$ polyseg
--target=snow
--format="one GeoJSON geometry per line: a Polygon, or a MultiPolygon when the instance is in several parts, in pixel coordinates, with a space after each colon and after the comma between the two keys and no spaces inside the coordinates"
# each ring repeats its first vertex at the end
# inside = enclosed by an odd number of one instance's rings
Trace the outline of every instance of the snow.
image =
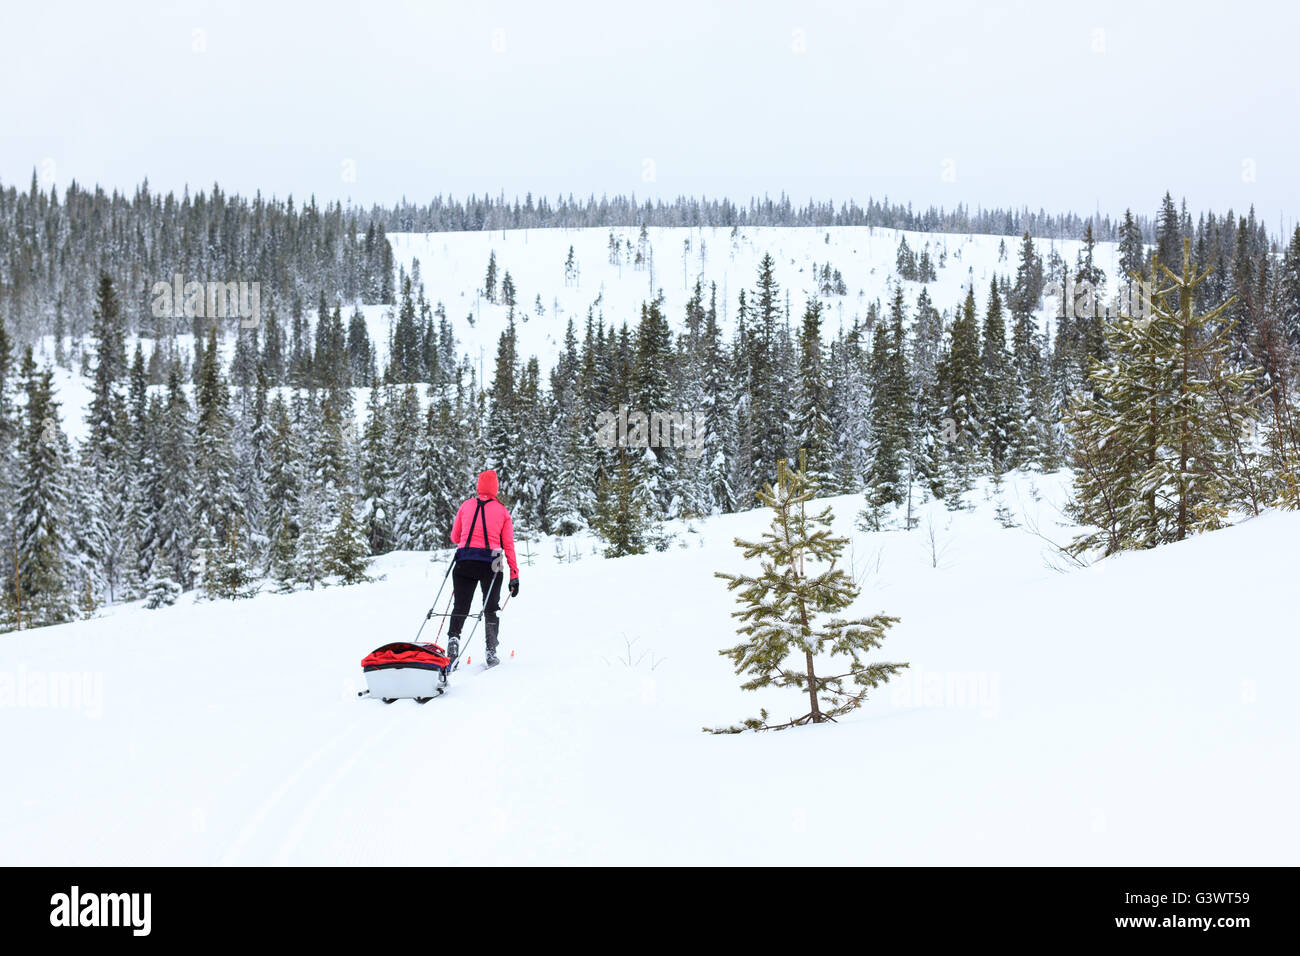
{"type": "MultiPolygon", "coordinates": [[[[502,667],[454,676],[448,695],[426,705],[359,700],[361,658],[380,643],[413,637],[443,574],[442,555],[395,553],[375,560],[375,583],[220,603],[117,607],[90,621],[0,636],[0,747],[6,770],[0,793],[0,864],[617,864],[1277,864],[1294,862],[1300,843],[1294,811],[1300,704],[1288,684],[1300,654],[1281,624],[1292,619],[1289,555],[1300,529],[1300,514],[1274,513],[1186,542],[1062,572],[1040,533],[1062,543],[1076,532],[1059,518],[1069,476],[1020,476],[971,494],[971,511],[925,505],[914,531],[855,532],[856,498],[831,498],[838,532],[852,535],[851,570],[865,588],[854,612],[899,615],[877,659],[909,661],[912,666],[841,723],[766,734],[706,735],[700,728],[734,723],[767,706],[775,719],[803,712],[795,692],[745,694],[719,649],[734,644],[733,597],[712,572],[752,569],[730,539],[760,535],[769,520],[762,510],[674,526],[680,541],[666,552],[606,561],[581,540],[576,562],[557,562],[551,541],[532,542],[521,590],[502,612],[502,667]],[[59,706],[37,706],[36,693],[60,689],[59,677],[77,675],[59,706]],[[1022,526],[1003,529],[993,515],[999,496],[1022,526]]],[[[477,665],[481,633],[467,651],[477,665]]]]}
{"type": "MultiPolygon", "coordinates": [[[[410,272],[417,259],[429,307],[443,303],[457,339],[459,354],[468,356],[482,383],[490,383],[499,336],[507,328],[509,308],[488,302],[480,296],[490,254],[496,253],[499,284],[508,270],[517,289],[516,323],[521,359],[537,356],[544,376],[556,362],[570,318],[581,341],[589,308],[609,326],[638,323],[641,305],[662,289],[668,320],[677,331],[684,328],[685,305],[700,279],[707,307],[711,281],[717,283],[719,321],[726,337],[733,331],[739,292],[754,288],[762,255],[772,253],[779,288],[788,293],[792,325],[797,325],[808,297],[818,286],[814,270],[827,263],[842,274],[849,294],[821,297],[826,306],[822,330],[827,341],[865,316],[872,301],[887,308],[894,285],[898,244],[903,237],[917,257],[928,246],[938,275],[931,283],[903,282],[909,319],[923,286],[937,309],[953,313],[973,280],[978,311],[983,314],[992,277],[1015,277],[1020,237],[976,234],[921,233],[877,227],[835,227],[747,227],[736,231],[723,227],[646,229],[654,264],[652,289],[650,271],[609,263],[609,234],[636,249],[639,228],[591,228],[388,234],[398,265],[410,272]],[[580,271],[578,284],[566,284],[564,265],[571,245],[580,271]],[[541,293],[546,315],[536,316],[533,304],[541,293]],[[1005,242],[1006,259],[999,259],[999,246],[1005,242]],[[946,265],[939,266],[940,252],[947,251],[946,265]]],[[[86,438],[85,412],[90,400],[90,380],[77,372],[55,367],[54,385],[64,431],[76,443],[86,438]]],[[[379,353],[379,369],[384,368],[395,306],[344,304],[344,322],[359,307],[379,353]]],[[[1079,240],[1035,239],[1037,253],[1046,262],[1053,248],[1072,266],[1084,244],[1079,240]]],[[[1107,277],[1107,294],[1115,288],[1118,244],[1098,241],[1093,255],[1107,277]]],[[[53,339],[46,335],[35,350],[38,366],[53,361],[53,339]]],[[[223,360],[228,367],[236,343],[233,332],[222,340],[223,360]]],[[[1044,328],[1056,302],[1045,298],[1037,317],[1044,328]]],[[[192,335],[177,335],[179,353],[192,354],[192,335]]],[[[128,356],[135,347],[136,337],[127,340],[128,356]]],[[[315,308],[308,308],[308,321],[315,322],[315,308]]],[[[364,408],[365,394],[358,393],[358,408],[364,408]]],[[[146,359],[153,344],[144,340],[146,359]]]]}
{"type": "MultiPolygon", "coordinates": [[[[899,240],[904,237],[917,257],[928,244],[939,278],[925,285],[936,308],[951,311],[960,304],[972,279],[980,315],[986,304],[990,280],[995,276],[1015,277],[1020,237],[909,232],[865,227],[751,227],[738,229],[734,240],[728,227],[647,228],[654,263],[653,286],[650,271],[608,262],[610,233],[635,249],[640,230],[632,227],[389,234],[396,261],[409,272],[417,259],[430,306],[443,302],[462,349],[490,376],[499,336],[507,326],[508,307],[490,304],[480,296],[490,254],[496,253],[499,283],[508,270],[517,289],[516,324],[521,356],[536,355],[547,372],[557,357],[570,317],[580,341],[589,307],[609,324],[636,326],[642,305],[662,289],[667,318],[679,329],[697,279],[701,281],[707,308],[711,282],[717,282],[719,321],[728,336],[733,328],[739,293],[754,288],[762,255],[771,253],[780,289],[788,291],[792,325],[798,324],[808,295],[817,288],[813,268],[826,264],[842,272],[848,295],[822,297],[827,306],[823,327],[827,338],[865,316],[871,301],[887,306],[893,289],[899,240]],[[571,245],[581,271],[578,285],[565,285],[564,266],[571,245]],[[546,315],[538,317],[533,308],[540,292],[546,315]],[[939,253],[948,251],[946,266],[938,267],[939,253]],[[999,262],[999,244],[1006,244],[1006,258],[999,262]]],[[[363,307],[375,344],[385,351],[389,329],[388,306],[367,306],[363,307]]],[[[1044,263],[1055,248],[1072,267],[1083,241],[1037,239],[1037,250],[1044,263]]],[[[1097,243],[1094,254],[1113,288],[1117,271],[1117,243],[1097,243]]],[[[923,284],[903,282],[910,317],[923,284]]]]}

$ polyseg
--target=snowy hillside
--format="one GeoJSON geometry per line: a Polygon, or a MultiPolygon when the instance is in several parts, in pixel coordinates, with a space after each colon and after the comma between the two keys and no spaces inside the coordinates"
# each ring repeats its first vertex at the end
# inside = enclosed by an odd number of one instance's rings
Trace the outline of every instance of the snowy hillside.
{"type": "MultiPolygon", "coordinates": [[[[498,338],[507,325],[508,307],[488,302],[481,294],[490,255],[497,255],[498,280],[508,271],[517,290],[516,325],[522,356],[536,355],[544,369],[551,369],[571,318],[580,338],[589,308],[608,323],[636,325],[642,304],[662,289],[668,320],[679,329],[696,280],[701,281],[707,303],[711,281],[718,283],[718,312],[725,332],[731,332],[741,291],[753,289],[759,262],[768,251],[776,261],[776,280],[787,293],[793,324],[816,285],[814,270],[826,265],[843,276],[848,294],[822,296],[829,307],[824,332],[828,338],[865,316],[872,301],[887,305],[896,277],[898,242],[902,237],[917,255],[928,248],[937,268],[937,279],[925,285],[936,308],[950,311],[962,301],[972,280],[981,311],[993,276],[1016,276],[1018,238],[993,235],[954,235],[847,226],[819,229],[775,228],[723,229],[646,229],[655,268],[637,269],[626,257],[637,248],[638,229],[538,229],[497,232],[389,234],[396,262],[409,272],[417,260],[430,307],[442,302],[463,351],[490,376],[498,338]],[[569,245],[578,267],[578,281],[564,282],[569,245]],[[610,233],[622,244],[619,264],[610,263],[610,233]],[[536,315],[537,295],[542,299],[543,315],[536,315]],[[1000,243],[1006,242],[1006,258],[1000,260],[1000,243]]],[[[392,314],[389,306],[364,306],[371,335],[382,353],[386,348],[392,314]]],[[[1082,241],[1037,238],[1036,249],[1045,261],[1054,249],[1073,267],[1082,241]]],[[[1112,242],[1098,242],[1096,259],[1113,286],[1118,247],[1112,242]]],[[[913,311],[922,283],[904,282],[909,311],[913,311]]]]}
{"type": "MultiPolygon", "coordinates": [[[[848,293],[821,297],[829,304],[824,329],[827,336],[865,316],[870,302],[888,303],[896,277],[896,257],[902,237],[917,255],[927,248],[937,268],[937,280],[926,284],[932,301],[942,311],[958,306],[972,280],[981,311],[993,276],[1015,276],[1018,237],[907,232],[869,227],[790,228],[756,227],[737,229],[710,227],[647,229],[653,268],[638,269],[627,259],[630,248],[634,257],[640,231],[633,228],[555,229],[389,235],[396,261],[409,272],[417,259],[429,303],[443,302],[464,352],[476,360],[481,353],[488,373],[499,336],[506,326],[508,307],[487,302],[480,294],[490,256],[495,252],[499,279],[508,270],[517,289],[517,326],[522,356],[536,355],[549,370],[571,317],[580,337],[589,307],[608,323],[636,325],[641,304],[662,290],[668,318],[678,328],[696,281],[702,282],[707,304],[710,284],[717,283],[718,308],[724,331],[733,329],[739,292],[753,288],[762,256],[770,252],[776,263],[776,280],[787,293],[792,322],[797,322],[807,299],[818,287],[814,270],[826,265],[842,274],[848,293]],[[571,245],[578,268],[577,282],[566,282],[565,266],[571,245]],[[611,263],[610,235],[623,244],[618,264],[611,263]],[[534,311],[539,294],[545,314],[534,311]],[[1005,259],[999,260],[999,245],[1005,242],[1005,259]]],[[[1082,241],[1038,239],[1037,252],[1045,261],[1053,248],[1073,266],[1082,241]]],[[[384,348],[388,333],[387,307],[365,307],[375,343],[384,348]]],[[[1116,274],[1116,243],[1097,243],[1095,255],[1112,283],[1116,274]]],[[[904,282],[910,312],[923,284],[904,282]]]]}
{"type": "MultiPolygon", "coordinates": [[[[517,289],[516,324],[521,357],[538,356],[544,372],[551,370],[571,318],[580,339],[589,309],[608,324],[636,326],[642,304],[662,290],[668,319],[675,329],[683,328],[685,307],[698,279],[708,302],[710,283],[717,283],[719,322],[728,337],[733,329],[739,293],[753,288],[763,254],[772,253],[778,283],[786,295],[793,324],[797,322],[825,264],[844,278],[846,295],[820,295],[827,308],[822,331],[827,340],[865,315],[873,301],[885,307],[897,282],[896,259],[901,238],[918,256],[928,249],[938,274],[930,283],[903,281],[909,317],[923,286],[938,310],[952,313],[973,281],[979,311],[985,308],[989,283],[995,276],[1015,278],[1019,240],[1015,237],[910,232],[872,227],[752,227],[735,230],[711,227],[647,229],[652,268],[639,269],[627,258],[637,247],[639,230],[632,228],[550,229],[389,235],[398,266],[411,274],[416,262],[430,307],[443,303],[462,355],[466,355],[489,383],[499,335],[507,328],[509,307],[490,303],[481,294],[489,256],[496,254],[499,281],[508,271],[517,289]],[[576,281],[566,282],[565,265],[571,245],[578,269],[576,281]],[[610,234],[620,243],[619,265],[610,262],[610,234]],[[540,295],[545,314],[534,311],[540,295]]],[[[89,380],[73,369],[55,368],[55,386],[65,430],[75,442],[85,438],[84,411],[90,400],[89,380]]],[[[383,369],[395,310],[390,306],[361,306],[383,369]]],[[[1084,243],[1077,240],[1036,239],[1037,254],[1046,261],[1054,250],[1072,267],[1084,243]]],[[[1107,295],[1114,291],[1117,268],[1117,243],[1098,242],[1094,253],[1107,278],[1107,295]]],[[[47,335],[37,347],[38,364],[53,359],[53,341],[47,335]]],[[[193,352],[192,336],[183,333],[176,338],[181,354],[193,352]]],[[[1046,298],[1038,317],[1043,328],[1056,302],[1046,298]]],[[[225,338],[222,359],[228,364],[234,350],[234,335],[225,338]]],[[[363,408],[367,395],[359,393],[357,405],[363,408]]],[[[154,343],[143,340],[146,358],[154,343]]]]}
{"type": "Polygon", "coordinates": [[[840,724],[719,738],[700,731],[771,707],[774,716],[801,712],[791,695],[744,695],[718,649],[733,642],[732,598],[712,572],[744,565],[730,538],[756,535],[768,519],[762,511],[722,516],[679,530],[680,547],[633,558],[558,561],[546,543],[522,569],[522,592],[502,612],[503,666],[455,676],[448,695],[427,705],[357,700],[360,658],[382,642],[412,637],[443,570],[423,552],[378,558],[373,584],[213,604],[111,608],[101,619],[0,636],[0,747],[7,770],[0,794],[0,864],[522,863],[1283,864],[1300,852],[1294,773],[1300,705],[1288,685],[1300,653],[1277,623],[1290,619],[1291,570],[1282,556],[1300,533],[1300,515],[1278,512],[1180,544],[1059,573],[1040,533],[1061,542],[1073,534],[1058,518],[1067,482],[1060,476],[1021,476],[1005,482],[1000,498],[1022,526],[1003,529],[993,515],[998,496],[976,491],[971,512],[930,505],[916,531],[853,533],[854,498],[830,499],[864,593],[855,610],[899,615],[881,656],[912,666],[840,724]]]}
{"type": "MultiPolygon", "coordinates": [[[[898,281],[896,266],[900,238],[916,253],[929,250],[938,275],[934,282],[903,282],[910,316],[923,286],[939,311],[953,312],[974,281],[976,302],[982,312],[993,276],[1015,278],[1019,240],[1014,237],[905,232],[859,226],[772,228],[729,229],[646,229],[653,268],[638,269],[627,260],[637,247],[638,229],[541,229],[462,233],[390,233],[397,265],[410,273],[417,262],[429,307],[444,304],[460,350],[489,380],[498,339],[507,325],[508,307],[488,302],[481,294],[489,256],[497,255],[499,279],[508,271],[517,290],[516,327],[523,359],[536,355],[545,373],[556,360],[570,318],[580,339],[588,311],[614,325],[636,325],[643,303],[662,289],[669,323],[679,331],[696,281],[701,282],[707,303],[711,281],[718,283],[718,313],[725,334],[732,334],[740,291],[753,289],[759,262],[768,251],[776,261],[776,280],[787,294],[792,322],[796,324],[825,264],[843,276],[845,295],[820,295],[828,309],[822,332],[827,339],[865,316],[872,301],[885,307],[898,281]],[[572,245],[578,280],[565,283],[564,265],[572,245]],[[610,263],[610,234],[622,244],[619,264],[610,263]],[[538,294],[546,313],[536,315],[538,294]]],[[[85,411],[90,402],[90,381],[73,369],[55,368],[55,387],[65,430],[75,442],[86,438],[85,411]]],[[[383,369],[395,313],[392,306],[361,306],[383,369]]],[[[1075,239],[1036,239],[1037,254],[1046,261],[1054,249],[1072,266],[1084,243],[1075,239]]],[[[1098,242],[1094,253],[1112,292],[1117,272],[1118,243],[1098,242]]],[[[53,359],[53,341],[47,335],[35,351],[40,364],[53,359]]],[[[195,349],[190,335],[178,334],[177,344],[183,355],[195,349]]],[[[1042,327],[1056,302],[1045,298],[1038,318],[1042,327]]],[[[234,353],[234,336],[226,337],[222,357],[227,364],[234,353]]],[[[144,355],[153,349],[152,339],[143,339],[144,355]]],[[[365,393],[358,393],[356,406],[365,407],[365,393]]]]}

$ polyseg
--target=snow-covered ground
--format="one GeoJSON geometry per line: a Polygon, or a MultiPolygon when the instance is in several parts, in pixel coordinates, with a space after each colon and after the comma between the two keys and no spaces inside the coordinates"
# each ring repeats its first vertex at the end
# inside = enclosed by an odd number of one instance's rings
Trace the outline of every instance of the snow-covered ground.
{"type": "Polygon", "coordinates": [[[976,491],[971,512],[927,506],[915,531],[853,532],[854,498],[830,499],[864,590],[855,611],[899,615],[880,657],[912,666],[841,723],[766,734],[707,736],[700,728],[732,723],[768,705],[774,718],[803,712],[798,694],[745,695],[718,649],[734,643],[733,598],[712,572],[744,565],[731,537],[757,535],[768,519],[761,510],[698,522],[667,552],[605,561],[582,543],[580,560],[557,561],[552,542],[531,543],[520,595],[503,610],[503,666],[456,676],[447,696],[426,705],[358,700],[361,657],[381,643],[412,637],[443,572],[427,553],[392,554],[375,562],[376,583],[216,604],[113,608],[98,620],[0,636],[0,864],[533,863],[1290,864],[1300,851],[1296,793],[1300,702],[1290,686],[1300,655],[1289,629],[1294,572],[1287,557],[1300,531],[1300,515],[1278,512],[1180,544],[1062,572],[1041,534],[1063,543],[1064,476],[1019,476],[999,493],[1022,526],[1003,529],[993,516],[996,496],[976,491]]]}
{"type": "MultiPolygon", "coordinates": [[[[719,316],[725,333],[733,329],[740,290],[753,290],[763,254],[773,255],[776,279],[788,297],[792,324],[797,325],[808,297],[817,291],[817,270],[826,263],[843,275],[848,294],[822,297],[828,308],[824,329],[827,336],[865,316],[872,301],[887,305],[895,282],[898,245],[902,237],[918,257],[927,247],[938,271],[938,279],[926,284],[935,307],[948,311],[960,304],[972,280],[981,315],[987,300],[989,281],[995,276],[1015,276],[1020,238],[983,235],[920,233],[870,227],[757,227],[741,228],[705,227],[646,229],[654,269],[639,269],[626,261],[626,250],[638,246],[639,228],[590,228],[389,235],[397,262],[409,272],[417,259],[429,304],[443,303],[464,351],[476,359],[481,351],[484,369],[490,376],[498,338],[507,325],[508,307],[490,304],[480,296],[490,255],[496,253],[499,281],[508,270],[517,289],[516,323],[522,356],[538,355],[544,370],[551,367],[571,317],[580,339],[589,307],[609,323],[636,325],[641,304],[663,290],[667,318],[679,329],[696,281],[701,281],[707,306],[711,282],[717,284],[719,316]],[[566,282],[565,265],[571,245],[579,271],[578,282],[566,282]],[[625,250],[620,265],[609,262],[611,232],[625,250]],[[541,295],[544,315],[535,313],[536,296],[541,295]],[[945,266],[939,267],[940,254],[946,252],[945,266]]],[[[1054,248],[1073,267],[1082,241],[1038,239],[1035,246],[1045,262],[1054,248]]],[[[1117,244],[1097,243],[1095,257],[1113,287],[1116,274],[1117,244]]],[[[382,346],[387,341],[387,307],[365,307],[373,337],[382,346]]],[[[922,284],[904,281],[910,315],[922,284]]]]}
{"type": "MultiPolygon", "coordinates": [[[[416,262],[430,307],[442,302],[457,338],[459,354],[468,356],[484,382],[490,382],[498,340],[508,323],[509,307],[490,303],[480,295],[490,254],[496,253],[499,283],[508,271],[517,289],[516,325],[521,359],[538,356],[543,372],[549,371],[559,354],[570,318],[581,341],[589,308],[608,325],[637,324],[641,305],[662,290],[667,318],[676,330],[684,327],[685,306],[697,280],[702,283],[707,307],[710,284],[716,282],[719,317],[725,335],[733,331],[739,294],[754,287],[762,255],[770,253],[792,324],[797,325],[809,296],[816,291],[820,266],[827,264],[842,274],[848,294],[820,296],[826,306],[823,331],[827,339],[865,317],[871,302],[886,308],[894,290],[898,244],[903,237],[917,256],[929,249],[938,277],[925,285],[936,308],[952,313],[973,281],[979,313],[986,307],[990,280],[996,276],[1015,277],[1020,240],[1015,237],[907,232],[869,227],[753,227],[735,230],[709,227],[647,229],[653,269],[639,269],[627,261],[627,249],[638,246],[638,228],[553,229],[399,234],[389,235],[398,265],[411,273],[416,262]],[[566,281],[565,266],[571,245],[578,269],[576,281],[566,281]],[[610,263],[610,233],[623,244],[619,264],[610,263]],[[545,314],[534,311],[539,294],[545,314]]],[[[74,370],[55,368],[55,384],[65,432],[77,442],[85,438],[84,411],[90,400],[89,380],[74,370]]],[[[360,306],[384,367],[395,310],[389,306],[360,306]]],[[[1036,239],[1037,253],[1046,261],[1054,249],[1073,267],[1083,243],[1075,240],[1036,239]]],[[[1113,292],[1117,274],[1117,244],[1098,242],[1094,252],[1113,292]]],[[[923,284],[903,281],[909,318],[923,284]]],[[[53,340],[47,336],[36,349],[39,364],[53,360],[53,340]]],[[[191,335],[181,334],[177,343],[183,354],[192,354],[191,335]]],[[[1043,327],[1056,302],[1046,299],[1038,316],[1043,327]]],[[[233,354],[234,336],[224,339],[225,361],[233,354]]],[[[346,322],[354,305],[345,305],[346,322]]],[[[145,341],[146,358],[153,343],[145,341]]]]}
{"type": "MultiPolygon", "coordinates": [[[[496,253],[499,283],[508,271],[517,289],[516,324],[521,359],[537,356],[545,373],[555,364],[570,318],[581,340],[588,310],[608,325],[637,324],[641,305],[662,290],[667,318],[675,329],[684,328],[685,305],[700,280],[707,306],[711,283],[716,283],[719,319],[726,336],[733,330],[740,290],[753,290],[762,256],[770,252],[792,323],[797,324],[809,296],[816,293],[820,266],[827,264],[843,276],[847,295],[820,295],[827,308],[822,329],[827,339],[865,317],[871,303],[887,306],[897,282],[896,259],[900,239],[904,237],[917,257],[928,248],[938,277],[925,285],[936,309],[953,312],[973,281],[980,314],[985,308],[991,278],[1016,275],[1019,241],[1016,237],[908,232],[870,227],[754,227],[738,229],[707,227],[647,229],[653,268],[639,269],[627,260],[627,249],[638,247],[638,228],[587,228],[396,234],[389,235],[398,265],[411,273],[416,262],[430,307],[442,302],[457,338],[459,354],[467,355],[485,383],[490,381],[498,339],[508,324],[509,307],[488,302],[481,294],[490,254],[496,253]],[[576,280],[566,281],[565,266],[571,245],[578,269],[576,280]],[[619,264],[610,263],[610,233],[623,244],[619,264]],[[544,315],[534,309],[540,294],[544,315]]],[[[74,370],[56,368],[54,382],[65,432],[76,442],[85,438],[84,411],[90,400],[89,380],[74,370]]],[[[346,305],[345,322],[355,306],[362,311],[384,367],[395,307],[346,305]]],[[[1037,253],[1046,261],[1054,249],[1072,266],[1083,244],[1076,240],[1036,239],[1037,253]]],[[[1114,290],[1118,252],[1116,243],[1097,243],[1094,256],[1108,277],[1107,295],[1114,290]]],[[[909,318],[923,283],[904,281],[909,318]]],[[[37,347],[38,363],[53,361],[53,340],[47,336],[37,347]]],[[[1056,302],[1046,298],[1038,317],[1043,328],[1056,302]]],[[[192,353],[191,335],[176,337],[183,354],[192,353]]],[[[233,353],[234,337],[225,338],[225,362],[233,353]]],[[[146,358],[153,343],[144,341],[146,358]]]]}

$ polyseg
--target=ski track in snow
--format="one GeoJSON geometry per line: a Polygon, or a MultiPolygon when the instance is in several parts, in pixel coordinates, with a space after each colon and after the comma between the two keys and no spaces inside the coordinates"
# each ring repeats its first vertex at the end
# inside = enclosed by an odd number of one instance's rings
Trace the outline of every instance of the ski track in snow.
{"type": "MultiPolygon", "coordinates": [[[[260,805],[231,847],[226,851],[221,861],[222,865],[239,865],[241,854],[271,813],[279,806],[286,796],[324,756],[337,747],[341,741],[363,723],[363,718],[359,717],[302,761],[268,796],[264,803],[260,805]]],[[[305,809],[299,816],[300,820],[307,816],[305,809]]],[[[318,788],[317,795],[323,791],[318,788]]]]}

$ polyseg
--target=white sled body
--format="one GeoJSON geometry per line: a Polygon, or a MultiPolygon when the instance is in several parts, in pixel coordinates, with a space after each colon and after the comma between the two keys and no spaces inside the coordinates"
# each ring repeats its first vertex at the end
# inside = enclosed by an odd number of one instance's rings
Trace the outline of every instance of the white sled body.
{"type": "Polygon", "coordinates": [[[371,696],[388,699],[413,698],[429,698],[439,695],[446,688],[439,670],[415,667],[388,667],[380,669],[367,671],[364,674],[371,696]]]}

